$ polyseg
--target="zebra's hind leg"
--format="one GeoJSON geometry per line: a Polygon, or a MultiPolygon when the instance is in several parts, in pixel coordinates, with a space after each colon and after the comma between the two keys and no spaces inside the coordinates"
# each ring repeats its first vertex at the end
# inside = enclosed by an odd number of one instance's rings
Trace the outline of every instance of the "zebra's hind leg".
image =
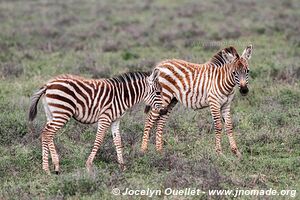
{"type": "Polygon", "coordinates": [[[48,139],[47,135],[48,131],[46,129],[47,124],[42,132],[42,140],[41,138],[42,142],[42,167],[45,172],[50,175],[49,165],[48,160],[49,151],[48,144],[48,139]]]}
{"type": "Polygon", "coordinates": [[[141,151],[143,153],[147,150],[148,146],[149,136],[151,129],[152,128],[154,124],[157,120],[159,116],[159,112],[158,112],[153,109],[152,109],[148,115],[146,120],[145,123],[143,138],[142,140],[141,151]]]}
{"type": "Polygon", "coordinates": [[[113,137],[113,139],[115,146],[117,154],[117,157],[120,169],[123,171],[127,168],[126,167],[123,160],[122,148],[123,150],[121,139],[121,135],[119,129],[120,120],[118,118],[116,121],[112,122],[111,128],[113,137]]]}
{"type": "Polygon", "coordinates": [[[53,163],[55,172],[58,173],[59,171],[59,159],[53,140],[53,138],[56,132],[62,127],[63,127],[67,120],[61,121],[61,119],[58,119],[54,118],[50,121],[48,121],[42,132],[42,157],[43,162],[42,165],[43,169],[46,173],[50,174],[48,159],[49,151],[50,150],[52,162],[53,163]]]}
{"type": "Polygon", "coordinates": [[[68,115],[61,115],[63,114],[57,115],[54,112],[51,122],[53,125],[55,129],[55,132],[49,134],[49,141],[48,146],[50,151],[52,162],[54,166],[54,170],[56,174],[59,174],[60,170],[59,161],[59,156],[56,150],[53,139],[56,132],[66,124],[70,118],[68,115]]]}
{"type": "Polygon", "coordinates": [[[111,121],[105,118],[101,119],[99,119],[98,124],[98,128],[96,138],[91,152],[86,162],[86,167],[89,173],[90,172],[91,172],[92,167],[94,158],[95,158],[97,152],[104,139],[106,131],[109,127],[111,123],[111,121]]]}

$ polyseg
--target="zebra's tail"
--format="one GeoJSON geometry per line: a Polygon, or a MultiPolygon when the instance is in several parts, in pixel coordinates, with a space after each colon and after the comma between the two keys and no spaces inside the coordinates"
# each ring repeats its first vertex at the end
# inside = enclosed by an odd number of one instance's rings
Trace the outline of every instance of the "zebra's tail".
{"type": "Polygon", "coordinates": [[[37,112],[37,106],[38,102],[41,97],[45,92],[47,88],[48,87],[44,86],[40,88],[31,98],[31,102],[29,112],[29,121],[33,121],[36,116],[37,112]]]}

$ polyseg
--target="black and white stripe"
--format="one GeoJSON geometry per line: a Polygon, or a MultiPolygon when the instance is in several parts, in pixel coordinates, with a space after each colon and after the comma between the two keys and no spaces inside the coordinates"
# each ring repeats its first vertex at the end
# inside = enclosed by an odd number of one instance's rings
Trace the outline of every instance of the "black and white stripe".
{"type": "MultiPolygon", "coordinates": [[[[252,51],[251,45],[246,48],[240,57],[234,47],[228,47],[221,50],[216,54],[207,62],[203,64],[198,64],[176,59],[165,60],[159,63],[155,68],[160,71],[159,82],[162,87],[162,96],[166,109],[159,112],[152,110],[149,114],[145,126],[143,140],[141,150],[146,151],[149,138],[149,132],[156,121],[157,126],[156,133],[156,150],[162,151],[162,132],[169,115],[174,106],[179,102],[186,107],[194,109],[201,109],[206,107],[210,108],[214,123],[216,135],[216,153],[222,153],[221,144],[222,118],[225,120],[225,126],[232,152],[240,158],[240,154],[233,136],[232,127],[232,121],[230,115],[230,108],[231,102],[234,96],[234,89],[237,84],[242,95],[248,94],[248,76],[249,72],[248,61],[250,59],[252,51]]],[[[150,111],[150,106],[145,109],[150,111]]]]}
{"type": "Polygon", "coordinates": [[[157,83],[158,71],[151,73],[137,72],[127,73],[120,76],[108,79],[101,79],[97,80],[91,79],[85,79],[81,77],[70,75],[61,75],[51,80],[46,84],[37,92],[32,97],[28,120],[32,121],[35,117],[37,113],[37,105],[40,98],[44,94],[43,103],[47,118],[47,123],[42,132],[43,169],[49,173],[48,156],[48,151],[50,150],[52,161],[55,167],[55,171],[59,173],[59,159],[53,142],[53,138],[56,132],[65,125],[71,117],[75,118],[78,122],[89,124],[98,122],[98,129],[93,149],[86,163],[87,168],[90,169],[97,151],[103,141],[106,130],[111,126],[118,157],[119,164],[123,167],[124,164],[122,155],[121,140],[119,129],[120,118],[124,115],[126,110],[136,104],[142,101],[156,109],[160,109],[161,105],[160,85],[157,83]]]}

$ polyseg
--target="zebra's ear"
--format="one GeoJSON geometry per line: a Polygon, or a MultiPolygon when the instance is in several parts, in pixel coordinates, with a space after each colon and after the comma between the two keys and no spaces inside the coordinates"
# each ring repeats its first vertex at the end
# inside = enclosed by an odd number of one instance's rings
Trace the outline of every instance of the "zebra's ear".
{"type": "Polygon", "coordinates": [[[242,58],[243,58],[247,60],[249,60],[251,57],[252,52],[253,48],[251,44],[250,45],[246,47],[247,48],[243,51],[242,58]]]}
{"type": "Polygon", "coordinates": [[[236,57],[236,55],[231,54],[233,53],[227,52],[223,49],[221,53],[222,53],[223,60],[224,58],[226,62],[227,63],[231,63],[236,57]]]}

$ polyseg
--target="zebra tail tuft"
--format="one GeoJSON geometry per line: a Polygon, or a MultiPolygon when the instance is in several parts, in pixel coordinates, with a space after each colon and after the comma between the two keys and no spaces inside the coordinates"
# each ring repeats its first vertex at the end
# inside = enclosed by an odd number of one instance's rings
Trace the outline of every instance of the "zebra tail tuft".
{"type": "Polygon", "coordinates": [[[29,112],[29,121],[33,121],[37,114],[37,106],[38,102],[41,97],[45,92],[47,88],[48,87],[44,86],[40,88],[31,98],[31,102],[29,112]]]}

